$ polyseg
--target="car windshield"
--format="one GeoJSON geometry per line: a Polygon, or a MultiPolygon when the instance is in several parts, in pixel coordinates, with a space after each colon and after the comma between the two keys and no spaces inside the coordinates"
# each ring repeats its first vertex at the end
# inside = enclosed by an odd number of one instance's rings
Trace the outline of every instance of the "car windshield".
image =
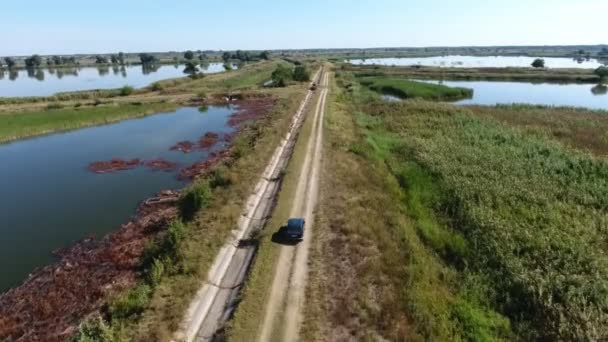
{"type": "Polygon", "coordinates": [[[302,220],[298,220],[294,219],[295,220],[289,220],[287,229],[290,231],[300,231],[302,228],[302,220]]]}

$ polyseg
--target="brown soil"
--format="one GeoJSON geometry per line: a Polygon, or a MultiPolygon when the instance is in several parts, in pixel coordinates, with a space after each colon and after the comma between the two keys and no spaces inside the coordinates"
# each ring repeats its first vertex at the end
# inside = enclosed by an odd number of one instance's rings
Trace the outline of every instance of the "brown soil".
{"type": "Polygon", "coordinates": [[[219,140],[219,134],[212,132],[208,132],[200,138],[198,146],[202,149],[209,149],[215,145],[219,140]]]}
{"type": "Polygon", "coordinates": [[[175,151],[180,151],[184,153],[189,153],[193,151],[195,146],[196,145],[192,142],[188,141],[182,141],[177,143],[169,149],[175,151]]]}
{"type": "Polygon", "coordinates": [[[132,169],[138,167],[141,163],[141,159],[124,160],[119,158],[115,158],[109,161],[102,161],[91,163],[88,167],[89,170],[96,173],[105,173],[114,172],[132,169]]]}
{"type": "Polygon", "coordinates": [[[87,238],[68,248],[56,251],[55,254],[61,258],[59,262],[36,270],[22,285],[5,293],[0,296],[0,340],[31,341],[56,341],[63,340],[74,332],[80,319],[101,308],[105,299],[134,285],[139,275],[140,257],[149,241],[155,237],[178,213],[175,204],[180,194],[176,192],[164,191],[157,196],[155,201],[146,201],[138,207],[138,217],[121,226],[119,230],[99,240],[87,238]]]}
{"type": "Polygon", "coordinates": [[[145,161],[145,166],[151,169],[156,170],[169,172],[177,170],[179,166],[179,164],[162,159],[158,158],[160,159],[157,159],[145,161]]]}

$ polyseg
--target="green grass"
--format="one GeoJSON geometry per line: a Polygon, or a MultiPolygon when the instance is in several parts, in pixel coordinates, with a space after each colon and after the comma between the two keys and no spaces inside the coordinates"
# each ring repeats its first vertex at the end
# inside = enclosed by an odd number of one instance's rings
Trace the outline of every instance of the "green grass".
{"type": "Polygon", "coordinates": [[[472,89],[454,87],[413,81],[397,78],[373,77],[366,77],[359,80],[362,84],[379,93],[394,95],[401,98],[410,99],[416,98],[434,100],[457,100],[472,97],[473,93],[472,89]]]}
{"type": "Polygon", "coordinates": [[[600,156],[606,135],[583,139],[584,133],[599,130],[607,123],[602,114],[563,108],[502,107],[466,108],[417,100],[398,103],[381,102],[357,85],[354,78],[345,72],[338,78],[341,88],[328,125],[338,140],[331,143],[329,194],[321,209],[327,242],[319,242],[315,256],[324,260],[313,268],[311,277],[314,300],[309,325],[311,339],[345,329],[375,333],[390,340],[398,336],[431,340],[598,340],[608,337],[608,261],[605,250],[608,227],[608,164],[605,159],[586,153],[587,145],[595,146],[594,154],[600,156]],[[348,118],[354,122],[353,132],[345,134],[348,118]],[[355,293],[342,300],[344,287],[355,293]],[[369,296],[370,287],[381,296],[369,296]],[[403,320],[410,324],[396,331],[403,320]]]}
{"type": "MultiPolygon", "coordinates": [[[[606,337],[608,279],[608,265],[605,250],[608,214],[608,181],[608,162],[566,148],[551,139],[504,126],[493,120],[481,119],[464,109],[420,102],[398,105],[373,104],[365,106],[365,111],[373,116],[382,115],[386,134],[399,136],[400,143],[392,147],[391,163],[406,166],[410,163],[436,179],[442,198],[423,205],[445,215],[458,234],[462,234],[469,247],[466,253],[458,256],[466,264],[471,275],[477,275],[484,279],[488,303],[511,318],[518,333],[522,338],[575,339],[596,339],[606,337]]],[[[443,252],[445,237],[429,234],[425,228],[420,236],[433,248],[437,249],[448,263],[455,263],[454,256],[443,252]]],[[[412,189],[406,182],[421,183],[417,172],[404,178],[407,191],[412,189]]],[[[448,237],[447,241],[455,242],[460,251],[461,240],[448,237]]],[[[413,215],[420,223],[420,216],[413,209],[413,215]]]]}
{"type": "Polygon", "coordinates": [[[84,127],[109,123],[129,118],[140,117],[158,112],[171,110],[175,108],[174,105],[163,103],[153,103],[149,104],[133,104],[105,105],[93,107],[65,108],[35,111],[11,114],[0,114],[0,142],[5,142],[17,139],[60,131],[64,131],[76,129],[84,127]]]}
{"type": "Polygon", "coordinates": [[[478,340],[488,341],[513,339],[509,321],[486,304],[474,278],[464,280],[457,270],[463,263],[445,261],[443,257],[461,261],[469,250],[463,238],[447,224],[429,205],[442,196],[433,176],[411,163],[402,163],[394,157],[393,150],[402,144],[400,136],[386,130],[383,116],[365,114],[361,105],[377,98],[349,78],[337,77],[337,86],[332,87],[326,121],[327,139],[325,154],[332,156],[324,160],[321,196],[310,259],[311,263],[304,324],[302,330],[304,340],[338,340],[348,338],[358,340],[434,340],[441,341],[478,340]]]}

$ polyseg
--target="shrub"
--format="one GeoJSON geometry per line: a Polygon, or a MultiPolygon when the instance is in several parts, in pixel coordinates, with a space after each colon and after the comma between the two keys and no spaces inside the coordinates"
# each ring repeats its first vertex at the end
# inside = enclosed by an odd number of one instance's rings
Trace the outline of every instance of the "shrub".
{"type": "Polygon", "coordinates": [[[210,188],[208,183],[204,182],[204,183],[195,184],[184,194],[180,200],[179,205],[181,215],[184,220],[189,221],[193,219],[197,211],[202,208],[208,205],[211,199],[212,195],[210,188]]]}
{"type": "Polygon", "coordinates": [[[109,309],[112,319],[126,319],[141,314],[149,302],[152,291],[150,286],[146,284],[142,284],[126,292],[111,303],[109,309]]]}
{"type": "Polygon", "coordinates": [[[123,87],[119,90],[119,95],[122,96],[127,96],[132,94],[134,90],[134,88],[130,86],[127,85],[123,87]]]}
{"type": "Polygon", "coordinates": [[[545,66],[545,60],[541,58],[536,58],[531,65],[532,67],[537,68],[544,68],[545,66]]]}
{"type": "Polygon", "coordinates": [[[95,315],[88,319],[80,325],[78,330],[71,340],[74,342],[101,342],[112,341],[114,338],[111,327],[109,327],[103,319],[99,315],[95,315]]]}
{"type": "Polygon", "coordinates": [[[296,66],[293,73],[293,79],[296,81],[302,82],[306,82],[310,81],[310,74],[305,66],[296,66]]]}

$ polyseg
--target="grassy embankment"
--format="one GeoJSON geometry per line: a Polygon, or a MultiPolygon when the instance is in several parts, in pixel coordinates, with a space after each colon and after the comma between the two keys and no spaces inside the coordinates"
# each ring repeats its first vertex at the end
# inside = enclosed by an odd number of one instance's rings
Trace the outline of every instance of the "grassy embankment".
{"type": "Polygon", "coordinates": [[[501,81],[542,82],[565,83],[571,82],[588,83],[599,83],[599,77],[593,73],[594,69],[545,69],[523,68],[448,68],[433,67],[389,66],[357,65],[342,64],[341,70],[353,72],[360,76],[381,76],[404,77],[418,79],[474,80],[501,81]]]}
{"type": "Polygon", "coordinates": [[[163,111],[169,111],[175,108],[175,105],[164,103],[151,103],[147,104],[128,104],[62,109],[54,109],[0,115],[0,143],[27,137],[62,131],[72,130],[84,127],[109,123],[131,118],[140,117],[163,111]]]}
{"type": "MultiPolygon", "coordinates": [[[[146,88],[137,90],[121,95],[121,90],[95,91],[66,93],[50,97],[0,99],[0,132],[0,143],[27,137],[109,123],[131,118],[140,117],[158,112],[171,110],[180,105],[186,105],[193,101],[211,100],[218,94],[237,91],[254,92],[258,91],[264,81],[268,79],[279,61],[273,61],[247,65],[240,70],[211,75],[199,79],[181,78],[157,82],[146,88]]],[[[275,92],[282,92],[278,88],[275,92]]]]}
{"type": "Polygon", "coordinates": [[[373,338],[379,335],[394,341],[408,337],[435,340],[506,340],[521,339],[578,340],[607,338],[607,266],[605,249],[608,215],[608,164],[602,157],[608,150],[606,134],[581,139],[582,135],[608,126],[608,118],[584,110],[516,107],[484,107],[469,109],[421,101],[388,104],[377,101],[345,73],[339,79],[340,93],[335,97],[328,114],[329,148],[332,158],[327,160],[318,228],[312,258],[311,280],[305,332],[308,339],[330,340],[341,337],[373,338]],[[594,119],[589,124],[574,115],[594,119]]]}
{"type": "Polygon", "coordinates": [[[406,79],[379,77],[366,77],[360,79],[360,83],[379,93],[383,94],[392,95],[405,99],[417,98],[431,100],[442,100],[446,101],[470,98],[473,96],[473,90],[465,88],[451,87],[442,85],[411,81],[406,79]]]}
{"type": "MultiPolygon", "coordinates": [[[[142,263],[142,279],[138,286],[109,302],[103,314],[104,318],[95,315],[83,325],[76,339],[83,342],[92,337],[96,340],[166,341],[172,338],[194,294],[205,280],[209,268],[219,249],[226,240],[242,212],[242,206],[282,136],[289,126],[291,119],[306,91],[305,85],[301,84],[288,88],[270,90],[266,93],[274,96],[280,100],[270,115],[250,126],[235,140],[237,159],[232,163],[218,166],[213,174],[206,178],[195,181],[184,193],[181,206],[182,219],[171,224],[168,229],[150,248],[142,263]]],[[[240,81],[229,78],[225,79],[240,87],[257,83],[251,74],[244,74],[240,81]]]]}

